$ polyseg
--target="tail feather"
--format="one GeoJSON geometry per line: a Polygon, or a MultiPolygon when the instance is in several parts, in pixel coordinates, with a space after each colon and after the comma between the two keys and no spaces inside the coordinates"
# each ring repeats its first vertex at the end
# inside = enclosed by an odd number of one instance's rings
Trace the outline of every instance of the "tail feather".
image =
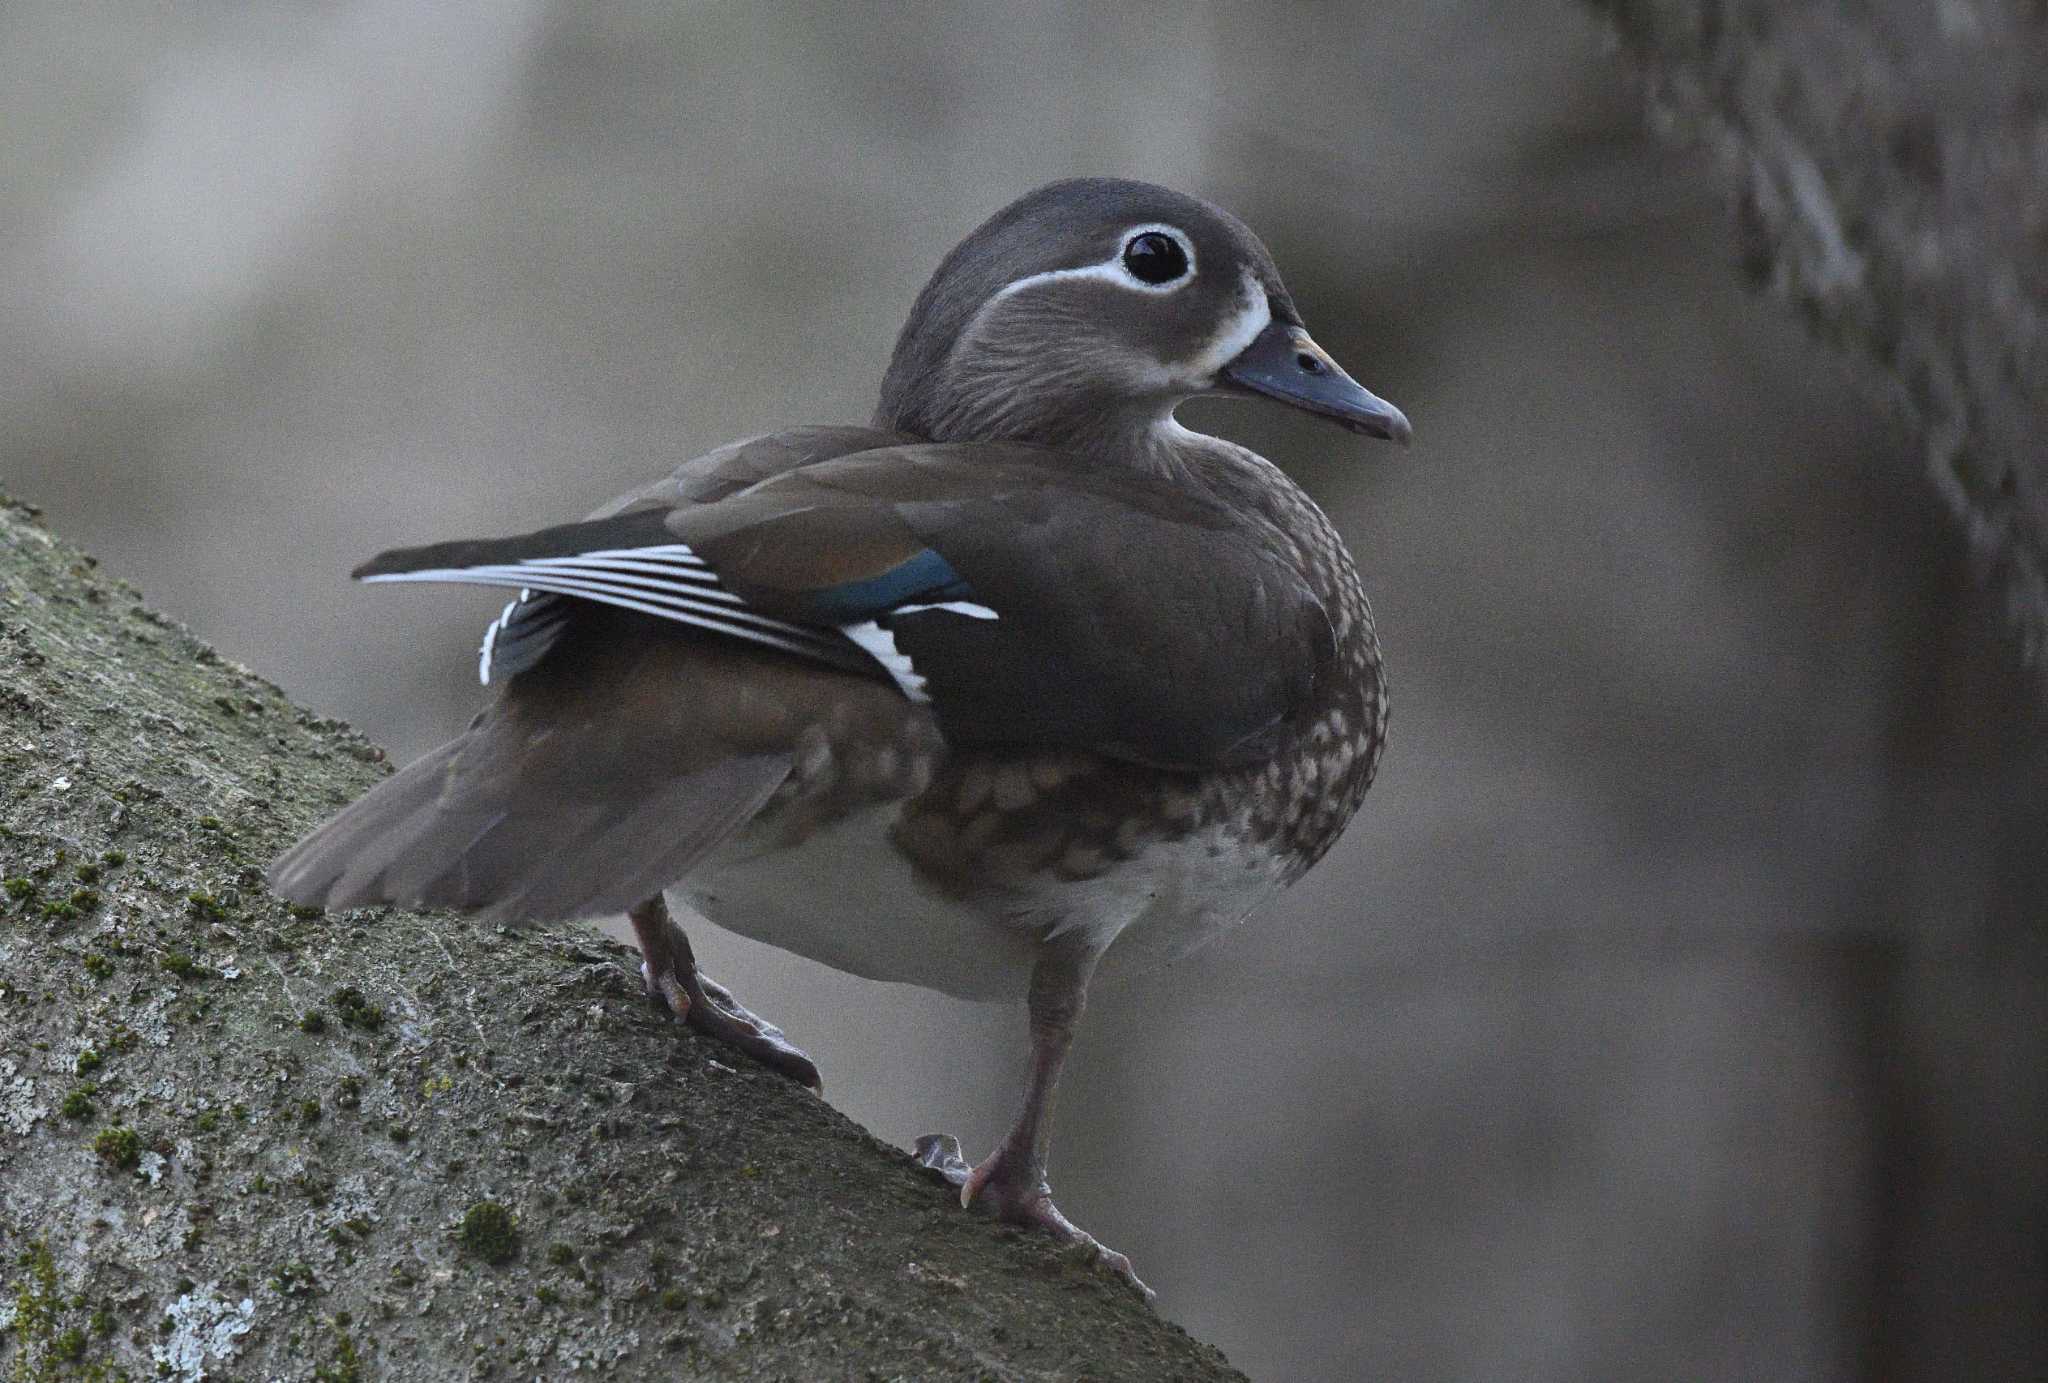
{"type": "Polygon", "coordinates": [[[434,808],[441,795],[447,769],[465,745],[462,738],[435,749],[386,780],[305,837],[272,864],[268,878],[273,891],[292,902],[318,906],[351,906],[374,900],[376,877],[395,859],[413,833],[404,823],[434,808]]]}
{"type": "Polygon", "coordinates": [[[782,753],[738,755],[690,772],[605,790],[603,782],[586,784],[583,791],[555,792],[505,763],[505,745],[492,743],[489,729],[477,729],[423,757],[335,816],[279,859],[269,874],[273,890],[294,902],[336,908],[385,903],[464,909],[501,921],[561,919],[623,911],[673,883],[763,806],[790,771],[790,758],[782,753]]]}

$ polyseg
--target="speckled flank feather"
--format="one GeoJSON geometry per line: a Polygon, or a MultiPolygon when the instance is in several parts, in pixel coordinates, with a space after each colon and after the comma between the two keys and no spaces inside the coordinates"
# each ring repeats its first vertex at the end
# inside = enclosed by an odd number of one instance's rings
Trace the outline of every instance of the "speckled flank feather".
{"type": "Polygon", "coordinates": [[[1232,444],[1188,434],[1177,440],[1190,481],[1238,505],[1291,566],[1307,575],[1329,614],[1335,659],[1266,757],[1256,765],[1210,772],[1166,770],[1086,751],[1017,749],[951,753],[922,721],[886,744],[843,733],[816,734],[777,799],[682,886],[694,905],[722,926],[872,978],[916,983],[969,998],[1018,998],[1029,975],[1031,950],[1019,942],[1079,925],[1093,928],[1122,969],[1180,955],[1221,933],[1316,863],[1340,835],[1372,782],[1384,741],[1388,701],[1371,609],[1342,541],[1314,503],[1270,464],[1232,444]],[[850,932],[839,919],[862,918],[850,932]]]}

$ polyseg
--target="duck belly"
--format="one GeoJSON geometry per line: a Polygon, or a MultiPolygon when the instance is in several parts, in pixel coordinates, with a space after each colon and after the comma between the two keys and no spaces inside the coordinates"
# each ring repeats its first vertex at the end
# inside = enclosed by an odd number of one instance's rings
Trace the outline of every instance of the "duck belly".
{"type": "Polygon", "coordinates": [[[715,853],[672,890],[712,923],[733,932],[865,978],[920,985],[967,1000],[1020,1001],[1028,983],[1037,938],[1025,923],[1004,921],[1001,909],[951,896],[922,876],[889,838],[899,807],[892,803],[858,812],[778,849],[725,848],[715,853]]]}
{"type": "Polygon", "coordinates": [[[715,853],[672,890],[714,925],[868,979],[914,984],[973,1001],[1018,1002],[1025,998],[1036,953],[1046,938],[1080,928],[1109,952],[1108,969],[1123,973],[1172,960],[1233,926],[1280,887],[1277,872],[1230,833],[1210,828],[1175,839],[1147,841],[1132,857],[1086,879],[1033,878],[963,896],[934,884],[895,844],[891,834],[901,806],[892,803],[858,812],[789,845],[767,850],[739,845],[715,853]]]}

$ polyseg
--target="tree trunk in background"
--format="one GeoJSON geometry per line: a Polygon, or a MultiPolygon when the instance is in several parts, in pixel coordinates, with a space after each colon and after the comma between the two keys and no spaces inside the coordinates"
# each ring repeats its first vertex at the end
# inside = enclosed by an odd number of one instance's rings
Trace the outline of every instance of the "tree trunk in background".
{"type": "Polygon", "coordinates": [[[1844,910],[1832,956],[1814,967],[1862,1073],[1857,1096],[1869,1152],[1864,1240],[1849,1263],[1821,1265],[1861,1281],[1861,1298],[1845,1328],[1861,1337],[1867,1378],[2040,1378],[2048,1317],[2048,1167],[2039,1156],[2048,1110],[2038,1071],[2048,1019],[2048,854],[2024,807],[2041,766],[2039,705],[2017,706],[1997,664],[2012,657],[1972,615],[1972,575],[1998,591],[2040,690],[2048,687],[2048,160],[2048,5],[1890,1],[1854,6],[1677,0],[1589,0],[1611,18],[1646,82],[1659,125],[1712,151],[1734,187],[1741,268],[1860,366],[1895,407],[1967,540],[1974,574],[1942,573],[1936,610],[1903,626],[1941,630],[1933,644],[1899,649],[1894,799],[1880,868],[1844,910]],[[1928,890],[1930,879],[1994,879],[1982,892],[1928,890]],[[1960,740],[1926,732],[1942,725],[1973,727],[1960,740]]]}
{"type": "Polygon", "coordinates": [[[1973,555],[2002,593],[2026,654],[2048,679],[2048,254],[2048,5],[1979,1],[1885,0],[1854,6],[1689,0],[1589,0],[1612,20],[1647,81],[1659,121],[1715,153],[1737,191],[1741,265],[1756,283],[1790,302],[1815,330],[1862,364],[1894,403],[1923,454],[1936,489],[1964,527],[1973,555]]]}
{"type": "Polygon", "coordinates": [[[449,918],[380,911],[298,916],[262,889],[261,867],[297,833],[375,781],[384,756],[338,723],[310,718],[258,677],[224,662],[13,507],[0,507],[0,1090],[0,1363],[10,1377],[551,1378],[585,1367],[629,1377],[1225,1379],[1242,1377],[1091,1264],[962,1213],[951,1196],[819,1100],[658,1018],[644,1005],[632,956],[586,928],[493,933],[449,918]]]}

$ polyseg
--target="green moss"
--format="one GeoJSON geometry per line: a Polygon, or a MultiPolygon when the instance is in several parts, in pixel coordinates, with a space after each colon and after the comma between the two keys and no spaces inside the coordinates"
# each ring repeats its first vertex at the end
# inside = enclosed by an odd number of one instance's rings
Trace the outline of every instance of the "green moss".
{"type": "Polygon", "coordinates": [[[81,962],[87,973],[97,980],[105,979],[114,972],[115,967],[111,959],[101,952],[88,952],[81,962]]]}
{"type": "Polygon", "coordinates": [[[375,1031],[383,1026],[386,1016],[382,1008],[370,1003],[360,989],[350,986],[337,989],[332,996],[332,1002],[344,1026],[375,1031]]]}
{"type": "Polygon", "coordinates": [[[187,913],[196,920],[206,922],[216,922],[226,920],[227,910],[221,900],[209,892],[196,891],[189,894],[187,898],[187,913]]]}
{"type": "Polygon", "coordinates": [[[95,864],[88,863],[77,866],[74,872],[76,878],[81,884],[90,885],[98,883],[102,876],[101,867],[95,864]]]}
{"type": "Polygon", "coordinates": [[[103,864],[110,868],[117,868],[126,863],[127,856],[124,851],[117,849],[110,849],[102,854],[101,858],[103,864]]]}
{"type": "Polygon", "coordinates": [[[91,1098],[98,1088],[93,1083],[85,1082],[74,1087],[66,1096],[60,1108],[62,1115],[68,1119],[81,1120],[89,1118],[95,1110],[91,1098]]]}
{"type": "MultiPolygon", "coordinates": [[[[100,894],[91,888],[78,888],[64,898],[43,902],[37,910],[42,918],[49,921],[70,921],[89,914],[97,910],[102,901],[100,894]]],[[[35,907],[36,894],[29,894],[24,906],[35,907]]]]}
{"type": "Polygon", "coordinates": [[[3,887],[8,897],[16,901],[32,900],[40,893],[37,885],[27,877],[16,876],[5,879],[3,887]]]}
{"type": "Polygon", "coordinates": [[[280,1295],[299,1297],[308,1296],[318,1289],[318,1283],[310,1266],[303,1263],[292,1263],[281,1266],[273,1273],[268,1282],[269,1287],[280,1295]]]}
{"type": "Polygon", "coordinates": [[[488,1264],[498,1265],[510,1261],[518,1252],[519,1238],[516,1220],[507,1208],[495,1202],[483,1201],[475,1204],[464,1214],[457,1233],[458,1242],[464,1251],[488,1264]]]}
{"type": "Polygon", "coordinates": [[[209,1133],[217,1130],[220,1120],[220,1112],[215,1109],[209,1109],[200,1112],[195,1118],[194,1123],[196,1130],[202,1133],[209,1133]]]}
{"type": "Polygon", "coordinates": [[[82,1076],[89,1074],[101,1066],[103,1059],[95,1049],[87,1049],[79,1053],[75,1060],[74,1067],[75,1074],[82,1076]]]}
{"type": "Polygon", "coordinates": [[[159,960],[160,969],[187,980],[214,978],[218,972],[195,960],[187,953],[175,950],[165,953],[159,960]]]}
{"type": "Polygon", "coordinates": [[[15,1261],[26,1272],[15,1293],[12,1329],[18,1343],[12,1373],[14,1380],[37,1383],[64,1375],[66,1365],[82,1356],[85,1340],[76,1328],[58,1329],[65,1304],[52,1256],[45,1241],[38,1240],[21,1253],[15,1261]]]}
{"type": "Polygon", "coordinates": [[[316,1383],[360,1383],[365,1376],[359,1352],[344,1328],[349,1319],[345,1312],[337,1316],[334,1329],[335,1341],[335,1353],[331,1361],[316,1368],[313,1376],[316,1383]]]}
{"type": "Polygon", "coordinates": [[[310,1034],[317,1035],[325,1032],[327,1027],[326,1019],[320,1011],[316,1009],[307,1011],[300,1020],[298,1025],[301,1031],[310,1034]]]}
{"type": "Polygon", "coordinates": [[[311,1124],[319,1121],[322,1113],[320,1102],[314,1098],[309,1098],[301,1101],[297,1107],[297,1115],[301,1123],[311,1124]]]}
{"type": "Polygon", "coordinates": [[[121,1168],[132,1168],[138,1165],[142,1141],[133,1129],[123,1126],[110,1126],[96,1135],[91,1146],[94,1152],[109,1165],[121,1168]]]}
{"type": "Polygon", "coordinates": [[[550,1246],[547,1252],[547,1262],[558,1267],[566,1267],[574,1264],[576,1257],[573,1247],[565,1243],[558,1242],[550,1246]]]}

